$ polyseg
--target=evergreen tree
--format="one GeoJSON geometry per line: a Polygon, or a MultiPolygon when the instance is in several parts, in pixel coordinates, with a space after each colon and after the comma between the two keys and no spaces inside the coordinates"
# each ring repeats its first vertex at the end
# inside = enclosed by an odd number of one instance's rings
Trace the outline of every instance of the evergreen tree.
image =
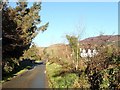
{"type": "Polygon", "coordinates": [[[26,2],[17,2],[15,8],[9,6],[8,3],[4,4],[2,10],[2,32],[3,42],[2,44],[3,48],[2,52],[3,56],[3,72],[6,71],[10,71],[10,68],[12,68],[11,71],[14,67],[14,64],[12,63],[16,63],[18,60],[21,55],[22,57],[23,52],[28,49],[32,42],[32,41],[39,32],[40,31],[45,31],[47,29],[48,25],[48,23],[47,23],[44,25],[40,26],[41,21],[40,17],[39,12],[41,9],[41,3],[35,3],[30,7],[28,7],[28,3],[26,2]],[[4,68],[8,67],[7,68],[7,69],[4,68]],[[37,26],[39,25],[40,27],[37,26]]]}
{"type": "Polygon", "coordinates": [[[25,50],[23,56],[20,58],[24,59],[37,60],[41,60],[40,53],[39,55],[39,50],[35,44],[34,44],[27,50],[25,50]]]}

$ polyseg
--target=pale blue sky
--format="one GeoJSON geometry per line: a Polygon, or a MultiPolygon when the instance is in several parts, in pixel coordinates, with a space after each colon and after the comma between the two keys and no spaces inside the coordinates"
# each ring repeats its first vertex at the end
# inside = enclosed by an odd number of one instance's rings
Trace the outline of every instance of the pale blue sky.
{"type": "Polygon", "coordinates": [[[79,32],[82,28],[83,34],[82,32],[81,39],[82,39],[90,37],[97,36],[102,32],[106,35],[110,35],[114,33],[114,34],[118,34],[118,3],[112,2],[103,2],[99,3],[91,2],[77,2],[73,3],[67,2],[57,2],[59,3],[51,2],[42,3],[41,18],[43,22],[44,23],[48,21],[50,23],[48,29],[43,33],[38,34],[34,41],[38,46],[48,46],[52,44],[61,43],[66,43],[65,35],[68,34],[80,34],[79,32]]]}
{"type": "Polygon", "coordinates": [[[80,34],[81,29],[83,32],[81,36],[81,40],[82,39],[90,37],[97,36],[102,32],[106,35],[106,34],[109,35],[115,33],[113,34],[118,34],[118,3],[116,2],[96,2],[43,2],[42,5],[42,9],[40,12],[42,23],[42,24],[46,24],[44,23],[49,22],[49,26],[47,30],[47,31],[38,34],[34,41],[38,46],[43,46],[41,47],[48,46],[53,44],[62,43],[67,43],[65,37],[66,34],[80,34]]]}

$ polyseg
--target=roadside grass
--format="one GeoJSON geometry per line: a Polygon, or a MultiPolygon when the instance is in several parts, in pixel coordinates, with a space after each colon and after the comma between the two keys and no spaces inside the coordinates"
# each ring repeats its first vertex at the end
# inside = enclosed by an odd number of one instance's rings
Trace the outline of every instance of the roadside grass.
{"type": "Polygon", "coordinates": [[[24,72],[28,70],[29,69],[24,68],[26,69],[21,70],[18,72],[14,74],[10,75],[9,76],[4,78],[4,80],[0,81],[0,83],[5,83],[3,82],[9,81],[15,77],[19,75],[24,73],[24,72]]]}
{"type": "Polygon", "coordinates": [[[72,73],[64,73],[64,75],[59,75],[60,72],[62,68],[62,66],[58,64],[54,63],[50,64],[49,61],[46,65],[47,74],[49,83],[49,87],[52,88],[72,88],[74,84],[75,80],[76,81],[78,82],[79,78],[76,74],[72,73]],[[59,76],[56,76],[57,75],[59,76]]]}
{"type": "MultiPolygon", "coordinates": [[[[25,65],[21,67],[19,67],[15,70],[8,74],[7,75],[6,77],[3,77],[1,81],[0,82],[1,83],[5,83],[3,82],[9,81],[15,77],[20,75],[27,71],[28,70],[32,69],[33,67],[33,65],[26,65],[28,66],[25,65]]],[[[42,61],[40,60],[36,60],[35,63],[40,63],[42,61]]]]}
{"type": "Polygon", "coordinates": [[[88,80],[88,77],[84,74],[86,73],[82,72],[79,78],[77,78],[79,79],[75,81],[73,85],[73,88],[88,88],[89,89],[91,85],[90,84],[88,80]]]}
{"type": "Polygon", "coordinates": [[[22,74],[28,70],[29,69],[24,68],[26,69],[21,70],[15,74],[13,75],[18,75],[22,74]]]}
{"type": "Polygon", "coordinates": [[[42,61],[40,60],[36,60],[35,63],[40,63],[42,61]]]}
{"type": "Polygon", "coordinates": [[[5,76],[4,79],[0,81],[0,83],[5,83],[3,82],[9,81],[15,77],[22,74],[31,68],[33,66],[26,66],[26,68],[24,68],[15,73],[13,73],[9,74],[6,78],[5,76]]]}

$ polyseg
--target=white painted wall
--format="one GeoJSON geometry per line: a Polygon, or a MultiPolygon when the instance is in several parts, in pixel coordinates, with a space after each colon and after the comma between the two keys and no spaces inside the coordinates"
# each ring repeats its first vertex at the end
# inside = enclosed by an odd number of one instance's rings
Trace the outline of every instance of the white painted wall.
{"type": "Polygon", "coordinates": [[[84,58],[87,57],[93,57],[98,54],[97,50],[95,49],[91,50],[91,49],[86,50],[84,49],[80,49],[80,56],[84,58]]]}

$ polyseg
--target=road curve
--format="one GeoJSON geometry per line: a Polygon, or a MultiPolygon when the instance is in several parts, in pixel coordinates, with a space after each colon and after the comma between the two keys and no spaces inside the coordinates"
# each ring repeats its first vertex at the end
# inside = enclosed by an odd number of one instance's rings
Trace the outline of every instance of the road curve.
{"type": "Polygon", "coordinates": [[[46,78],[45,69],[46,69],[45,65],[41,64],[43,65],[39,65],[35,67],[34,68],[34,69],[29,70],[26,72],[15,78],[14,78],[10,81],[3,83],[2,87],[3,89],[4,90],[4,88],[48,88],[48,84],[46,78]]]}

